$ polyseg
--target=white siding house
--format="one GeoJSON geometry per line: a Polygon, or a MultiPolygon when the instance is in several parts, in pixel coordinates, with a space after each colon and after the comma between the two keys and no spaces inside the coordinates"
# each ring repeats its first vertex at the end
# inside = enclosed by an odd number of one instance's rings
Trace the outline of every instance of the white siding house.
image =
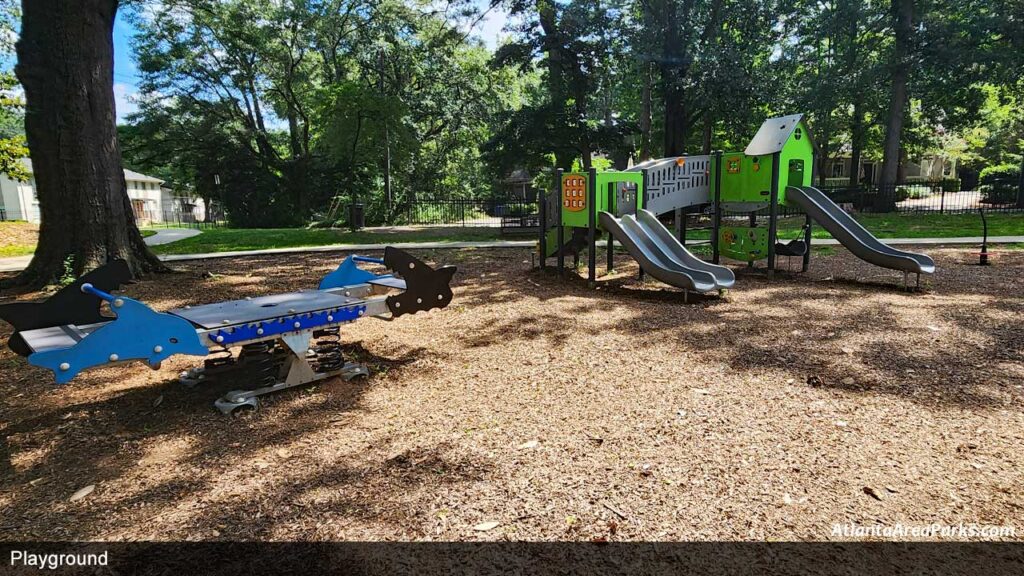
{"type": "MultiPolygon", "coordinates": [[[[161,187],[162,180],[125,169],[124,171],[128,196],[131,200],[135,216],[141,223],[162,222],[166,211],[172,210],[170,199],[170,191],[161,187]]],[[[0,176],[0,220],[22,220],[38,223],[40,218],[39,205],[33,176],[27,182],[18,182],[5,176],[0,176]]],[[[31,176],[33,169],[30,159],[22,159],[31,176]]]]}

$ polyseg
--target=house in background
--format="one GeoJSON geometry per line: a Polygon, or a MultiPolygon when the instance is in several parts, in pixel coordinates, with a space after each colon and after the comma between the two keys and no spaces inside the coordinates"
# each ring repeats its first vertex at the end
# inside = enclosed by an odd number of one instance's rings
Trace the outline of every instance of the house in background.
{"type": "Polygon", "coordinates": [[[533,185],[533,177],[526,169],[516,169],[503,181],[505,194],[510,198],[531,202],[537,200],[537,192],[533,185]]]}
{"type": "MultiPolygon", "coordinates": [[[[921,181],[936,181],[959,177],[959,164],[956,159],[948,158],[940,154],[933,154],[923,156],[915,161],[904,161],[902,168],[904,180],[908,182],[921,181]]],[[[827,185],[844,186],[848,185],[850,177],[853,172],[851,156],[847,146],[839,155],[828,160],[825,164],[827,185]]],[[[868,185],[878,182],[880,180],[882,160],[869,157],[862,157],[859,168],[859,182],[868,185]]]]}
{"type": "MultiPolygon", "coordinates": [[[[163,180],[125,169],[124,173],[127,187],[127,193],[137,220],[141,224],[145,224],[165,221],[165,216],[174,212],[173,192],[168,188],[162,187],[163,180]]],[[[25,182],[18,182],[0,174],[0,220],[21,220],[38,223],[40,219],[39,205],[31,161],[27,159],[22,159],[31,177],[25,182]]]]}

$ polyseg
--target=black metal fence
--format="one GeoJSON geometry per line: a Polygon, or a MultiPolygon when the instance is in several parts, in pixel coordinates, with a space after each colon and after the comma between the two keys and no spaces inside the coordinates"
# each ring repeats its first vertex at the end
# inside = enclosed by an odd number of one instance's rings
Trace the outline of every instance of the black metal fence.
{"type": "MultiPolygon", "coordinates": [[[[835,202],[850,212],[887,213],[920,213],[953,214],[976,212],[979,208],[994,212],[1024,212],[1024,191],[1019,180],[1001,181],[979,186],[973,190],[961,190],[956,180],[909,183],[885,186],[826,187],[821,190],[835,202]]],[[[783,215],[793,215],[802,213],[799,208],[792,206],[782,206],[779,213],[783,215]]]]}
{"type": "Polygon", "coordinates": [[[397,215],[396,224],[436,226],[477,227],[492,227],[504,230],[537,229],[539,218],[539,202],[514,198],[492,198],[488,199],[418,200],[409,203],[404,210],[397,215]]]}
{"type": "Polygon", "coordinates": [[[153,228],[185,228],[204,229],[217,228],[226,226],[226,218],[222,210],[214,209],[207,212],[203,220],[192,211],[164,211],[160,212],[145,210],[141,211],[137,210],[135,215],[137,223],[140,227],[153,228]]]}

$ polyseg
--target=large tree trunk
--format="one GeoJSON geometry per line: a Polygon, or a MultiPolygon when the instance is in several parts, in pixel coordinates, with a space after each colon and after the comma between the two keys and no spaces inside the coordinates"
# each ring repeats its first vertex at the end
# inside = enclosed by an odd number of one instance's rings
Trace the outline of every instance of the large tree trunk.
{"type": "MultiPolygon", "coordinates": [[[[684,80],[687,73],[687,65],[685,61],[685,50],[680,35],[680,17],[678,13],[675,0],[664,0],[662,16],[663,20],[663,44],[661,70],[664,111],[664,138],[663,155],[667,157],[683,155],[688,134],[687,114],[685,107],[685,97],[684,80]]],[[[683,14],[688,14],[689,2],[683,2],[683,14]]]]}
{"type": "Polygon", "coordinates": [[[892,0],[892,7],[896,21],[895,30],[895,46],[892,65],[892,80],[887,128],[883,146],[883,161],[880,179],[881,186],[891,186],[897,183],[899,174],[901,141],[904,118],[908,96],[909,58],[911,50],[911,37],[913,33],[913,0],[892,0]]]}
{"type": "Polygon", "coordinates": [[[65,272],[66,261],[76,275],[115,259],[125,259],[136,276],[151,271],[163,271],[167,268],[148,250],[137,227],[125,183],[116,128],[114,104],[112,28],[119,1],[115,0],[23,0],[23,16],[20,38],[17,44],[18,63],[15,69],[26,95],[25,125],[41,212],[41,222],[38,246],[30,266],[16,279],[19,283],[38,286],[58,281],[65,272]]]}

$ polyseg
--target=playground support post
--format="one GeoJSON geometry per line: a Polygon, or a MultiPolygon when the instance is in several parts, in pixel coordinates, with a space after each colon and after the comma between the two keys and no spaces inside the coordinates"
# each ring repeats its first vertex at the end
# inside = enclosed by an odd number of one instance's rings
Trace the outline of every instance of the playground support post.
{"type": "MultiPolygon", "coordinates": [[[[614,265],[614,237],[608,232],[606,241],[607,253],[607,262],[606,273],[609,274],[613,271],[614,265]]],[[[617,211],[617,205],[615,201],[615,183],[609,183],[607,193],[607,205],[610,210],[612,206],[616,206],[616,213],[617,211]]]]}
{"type": "Polygon", "coordinates": [[[597,172],[596,168],[591,167],[588,172],[588,284],[592,289],[596,284],[596,230],[597,208],[597,184],[596,182],[597,172]]]}
{"type": "Polygon", "coordinates": [[[550,195],[550,191],[543,191],[540,195],[539,209],[540,208],[539,218],[540,238],[539,236],[540,266],[541,271],[546,270],[546,264],[548,248],[547,245],[547,214],[549,207],[550,195]]]}
{"type": "Polygon", "coordinates": [[[719,238],[719,233],[721,225],[721,184],[722,162],[724,151],[719,150],[714,153],[715,159],[715,175],[713,215],[712,226],[712,261],[715,265],[720,263],[719,238]]]}
{"type": "Polygon", "coordinates": [[[683,220],[683,208],[676,208],[674,212],[674,231],[676,236],[681,242],[685,244],[685,223],[683,220]]]}
{"type": "Polygon", "coordinates": [[[806,248],[802,258],[802,272],[805,273],[809,270],[810,256],[811,252],[812,230],[812,220],[809,214],[805,214],[805,237],[804,239],[806,248]]]}
{"type": "Polygon", "coordinates": [[[564,267],[565,263],[564,250],[565,243],[563,222],[562,217],[562,199],[564,198],[563,181],[564,170],[560,168],[556,170],[557,187],[558,193],[556,198],[559,208],[558,212],[559,216],[557,224],[557,257],[558,273],[560,277],[564,277],[564,267]]]}
{"type": "MultiPolygon", "coordinates": [[[[635,204],[635,215],[638,215],[640,209],[646,208],[646,200],[649,178],[648,169],[645,168],[641,170],[642,184],[642,188],[639,192],[635,204]]],[[[644,273],[643,268],[641,267],[638,274],[638,280],[643,281],[645,276],[644,273]]]]}
{"type": "Polygon", "coordinates": [[[775,249],[777,230],[777,221],[779,201],[779,185],[781,152],[775,152],[772,157],[772,176],[770,198],[769,225],[768,232],[768,276],[772,277],[774,273],[776,256],[775,249]]]}

